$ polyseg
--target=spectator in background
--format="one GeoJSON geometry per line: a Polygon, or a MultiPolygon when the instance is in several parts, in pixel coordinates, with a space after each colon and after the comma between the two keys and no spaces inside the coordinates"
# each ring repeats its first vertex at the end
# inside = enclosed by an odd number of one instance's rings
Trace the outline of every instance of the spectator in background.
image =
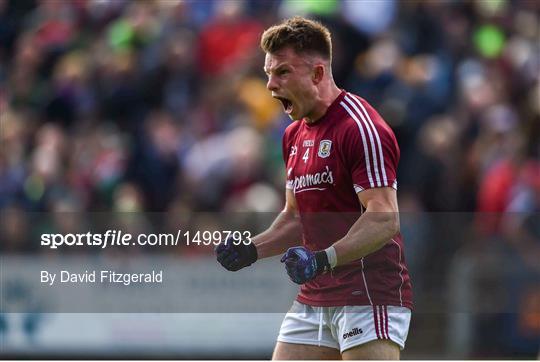
{"type": "MultiPolygon", "coordinates": [[[[505,4],[420,2],[399,4],[393,1],[375,4],[350,1],[322,6],[305,1],[302,9],[292,10],[295,4],[287,1],[266,6],[256,2],[237,1],[217,2],[72,2],[41,1],[23,4],[3,1],[0,7],[3,18],[1,71],[9,85],[8,106],[25,118],[24,151],[16,151],[20,160],[9,164],[30,176],[29,160],[35,145],[28,141],[43,122],[58,122],[62,133],[69,135],[92,124],[117,124],[122,140],[135,147],[123,150],[128,167],[119,167],[116,178],[133,181],[142,187],[145,200],[159,200],[158,191],[167,178],[167,195],[184,182],[176,182],[184,173],[186,155],[213,137],[222,135],[239,126],[254,126],[264,132],[266,155],[275,154],[279,144],[278,136],[285,124],[275,105],[260,95],[264,78],[255,56],[258,35],[264,26],[283,13],[303,11],[325,18],[336,34],[336,77],[349,80],[347,87],[370,100],[392,124],[402,144],[401,188],[412,192],[428,210],[473,210],[479,181],[483,176],[478,166],[493,156],[494,139],[483,138],[484,146],[476,151],[481,134],[478,120],[487,110],[501,106],[513,115],[516,132],[523,133],[528,145],[538,141],[538,129],[533,126],[539,115],[524,115],[536,108],[538,56],[535,30],[534,3],[525,2],[511,8],[505,4]],[[432,144],[415,140],[430,138],[439,119],[447,119],[454,135],[447,147],[459,150],[451,165],[444,161],[445,188],[460,196],[449,201],[436,202],[415,180],[416,173],[407,173],[418,165],[429,174],[433,158],[432,144]],[[140,160],[152,159],[153,130],[157,128],[182,135],[170,144],[178,156],[159,156],[156,165],[167,165],[160,176],[136,170],[140,160]],[[365,6],[385,19],[374,23],[362,15],[365,6]],[[164,128],[150,121],[157,114],[165,114],[170,125],[164,128]],[[224,33],[235,43],[225,43],[218,40],[224,33]],[[346,64],[358,64],[351,75],[346,64]],[[239,90],[240,100],[232,100],[235,90],[239,90]]],[[[87,206],[100,205],[111,208],[111,199],[99,201],[93,185],[89,185],[87,206]]],[[[167,201],[150,201],[147,208],[165,210],[167,201]]],[[[215,202],[217,208],[226,204],[225,191],[215,202]]],[[[68,150],[85,137],[75,136],[76,142],[68,142],[68,150]]],[[[81,180],[74,168],[69,178],[81,180]]],[[[59,171],[62,180],[65,165],[60,161],[59,171]]],[[[87,149],[86,154],[95,156],[99,154],[87,149]]],[[[271,187],[278,188],[278,177],[271,187]]],[[[259,181],[261,173],[250,182],[259,181]]]]}
{"type": "Polygon", "coordinates": [[[246,61],[246,56],[251,56],[257,49],[259,36],[263,29],[261,23],[256,19],[247,17],[244,13],[245,11],[245,2],[241,1],[226,1],[217,3],[214,18],[202,27],[199,40],[199,65],[202,72],[205,76],[212,77],[218,76],[223,73],[229,73],[234,72],[236,68],[246,61]]]}

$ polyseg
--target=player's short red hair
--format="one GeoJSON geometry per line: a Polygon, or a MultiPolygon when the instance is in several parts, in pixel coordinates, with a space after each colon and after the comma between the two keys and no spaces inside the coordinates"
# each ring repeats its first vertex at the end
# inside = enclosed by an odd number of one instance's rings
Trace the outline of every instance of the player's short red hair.
{"type": "Polygon", "coordinates": [[[332,56],[332,47],[330,31],[323,25],[319,22],[301,17],[297,16],[286,20],[265,30],[262,35],[260,45],[263,51],[267,53],[273,53],[287,47],[291,47],[299,54],[307,53],[320,55],[325,59],[330,61],[332,56]]]}

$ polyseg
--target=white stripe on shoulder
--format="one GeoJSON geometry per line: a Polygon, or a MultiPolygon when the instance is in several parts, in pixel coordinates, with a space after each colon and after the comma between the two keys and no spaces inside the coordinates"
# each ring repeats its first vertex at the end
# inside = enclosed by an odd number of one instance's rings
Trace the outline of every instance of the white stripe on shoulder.
{"type": "Polygon", "coordinates": [[[373,177],[372,176],[368,150],[366,137],[363,129],[358,118],[354,112],[342,101],[341,100],[340,105],[345,108],[349,115],[353,118],[357,125],[360,131],[363,143],[365,158],[367,173],[370,184],[370,187],[374,187],[373,177]]]}
{"type": "Polygon", "coordinates": [[[381,185],[381,180],[379,174],[376,146],[370,126],[363,114],[354,102],[353,103],[354,96],[350,96],[347,94],[344,98],[354,109],[357,115],[359,115],[367,131],[369,138],[371,147],[373,162],[374,170],[377,182],[377,186],[380,187],[381,185]]]}
{"type": "Polygon", "coordinates": [[[388,182],[386,173],[385,168],[384,160],[384,156],[380,139],[379,134],[367,111],[361,101],[358,97],[351,94],[351,96],[356,102],[360,107],[364,113],[365,116],[372,128],[376,139],[379,153],[381,168],[384,184],[384,186],[388,186],[388,182]]]}

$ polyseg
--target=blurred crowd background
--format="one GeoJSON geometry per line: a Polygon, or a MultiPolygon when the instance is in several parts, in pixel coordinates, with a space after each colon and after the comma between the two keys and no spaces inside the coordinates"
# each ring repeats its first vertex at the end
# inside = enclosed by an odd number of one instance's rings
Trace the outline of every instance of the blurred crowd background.
{"type": "MultiPolygon", "coordinates": [[[[333,69],[337,85],[367,99],[393,128],[402,151],[398,175],[400,208],[404,215],[402,227],[419,305],[444,303],[447,278],[456,254],[465,253],[474,260],[488,244],[523,268],[521,272],[538,282],[540,253],[540,2],[533,0],[348,1],[124,0],[0,0],[0,227],[3,236],[0,248],[3,252],[37,251],[40,246],[23,232],[30,224],[27,212],[224,212],[278,212],[284,203],[284,176],[280,137],[290,121],[267,90],[259,39],[263,29],[291,15],[306,15],[320,20],[332,30],[334,46],[333,69]],[[468,215],[459,219],[460,238],[456,238],[446,215],[468,215]]],[[[540,338],[540,294],[532,297],[526,336],[509,347],[480,340],[474,352],[478,356],[503,356],[517,352],[529,356],[540,338]]]]}

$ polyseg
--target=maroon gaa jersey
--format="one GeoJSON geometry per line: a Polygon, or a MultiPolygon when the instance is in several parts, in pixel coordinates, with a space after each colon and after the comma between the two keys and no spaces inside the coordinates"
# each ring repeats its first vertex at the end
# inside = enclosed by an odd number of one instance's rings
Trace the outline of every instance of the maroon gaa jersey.
{"type": "MultiPolygon", "coordinates": [[[[286,128],[283,140],[283,155],[286,166],[287,178],[286,188],[293,190],[298,207],[303,230],[303,243],[309,250],[316,251],[327,248],[346,234],[364,210],[356,194],[370,188],[387,187],[397,188],[396,172],[400,153],[398,145],[392,130],[375,110],[364,99],[343,90],[321,119],[311,125],[302,120],[294,122],[286,128]]],[[[381,249],[365,257],[345,265],[337,267],[330,273],[323,274],[301,286],[297,301],[314,306],[373,305],[391,305],[412,308],[412,289],[404,255],[404,250],[401,235],[397,234],[381,249]]]]}

